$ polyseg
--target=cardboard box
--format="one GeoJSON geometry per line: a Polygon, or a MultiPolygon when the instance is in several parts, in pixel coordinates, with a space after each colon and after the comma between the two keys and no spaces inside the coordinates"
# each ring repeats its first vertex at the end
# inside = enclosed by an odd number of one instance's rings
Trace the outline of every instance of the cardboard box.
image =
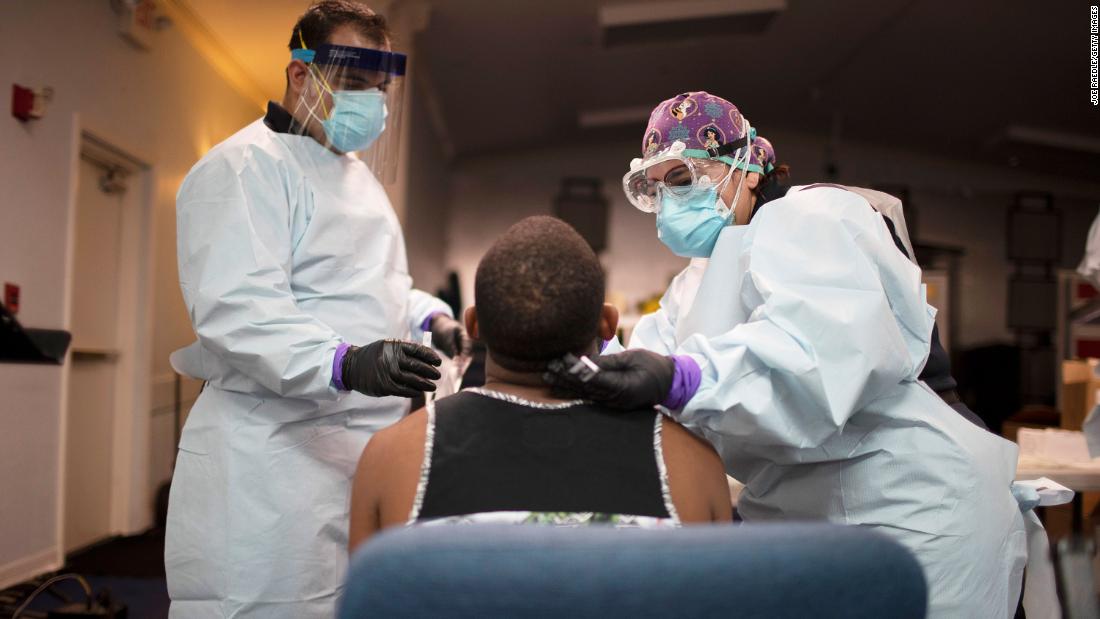
{"type": "Polygon", "coordinates": [[[1096,368],[1099,362],[1096,358],[1087,360],[1073,360],[1063,361],[1062,370],[1062,382],[1060,402],[1061,428],[1069,430],[1081,430],[1084,419],[1096,404],[1097,398],[1097,391],[1100,387],[1100,378],[1096,374],[1096,368]]]}

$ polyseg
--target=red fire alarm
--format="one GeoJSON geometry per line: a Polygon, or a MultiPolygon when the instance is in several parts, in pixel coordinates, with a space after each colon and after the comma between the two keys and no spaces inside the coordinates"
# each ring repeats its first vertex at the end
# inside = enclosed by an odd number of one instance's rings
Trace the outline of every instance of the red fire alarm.
{"type": "Polygon", "coordinates": [[[52,89],[48,87],[37,91],[13,83],[12,100],[12,115],[18,119],[25,122],[30,120],[42,118],[45,112],[46,103],[52,96],[52,89]]]}
{"type": "Polygon", "coordinates": [[[20,288],[17,284],[5,283],[4,286],[4,305],[9,311],[13,315],[17,314],[19,310],[19,298],[20,288]]]}
{"type": "Polygon", "coordinates": [[[32,113],[34,106],[34,92],[30,89],[21,86],[17,84],[13,84],[12,101],[12,115],[23,122],[33,119],[32,113]]]}

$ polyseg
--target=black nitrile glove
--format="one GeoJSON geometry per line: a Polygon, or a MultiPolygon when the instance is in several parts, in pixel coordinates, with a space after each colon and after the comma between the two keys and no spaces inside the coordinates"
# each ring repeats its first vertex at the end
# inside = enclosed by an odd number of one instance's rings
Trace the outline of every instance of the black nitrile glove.
{"type": "Polygon", "coordinates": [[[431,349],[411,342],[396,340],[380,340],[363,347],[350,347],[346,353],[342,365],[342,381],[345,387],[367,395],[377,397],[393,395],[412,398],[423,392],[435,392],[435,385],[430,381],[439,379],[442,375],[434,366],[442,365],[440,357],[431,349]]]}
{"type": "Polygon", "coordinates": [[[432,318],[430,325],[432,336],[432,345],[437,349],[452,358],[456,356],[468,356],[472,348],[472,343],[461,323],[445,314],[438,314],[432,318]]]}
{"type": "Polygon", "coordinates": [[[556,392],[586,399],[613,408],[624,410],[634,410],[652,407],[665,401],[672,386],[676,366],[671,358],[645,350],[630,350],[620,353],[595,357],[591,360],[599,369],[594,373],[572,354],[551,362],[543,378],[556,392]]]}

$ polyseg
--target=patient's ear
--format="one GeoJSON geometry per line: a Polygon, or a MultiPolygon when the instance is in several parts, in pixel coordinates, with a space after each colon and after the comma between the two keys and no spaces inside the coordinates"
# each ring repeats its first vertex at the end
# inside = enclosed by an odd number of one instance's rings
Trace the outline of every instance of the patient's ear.
{"type": "Polygon", "coordinates": [[[464,320],[467,333],[470,338],[475,340],[479,339],[478,324],[476,309],[476,306],[471,306],[464,311],[464,320]]]}
{"type": "Polygon", "coordinates": [[[762,177],[759,173],[753,172],[749,172],[746,177],[746,187],[750,190],[755,190],[759,185],[762,177]]]}
{"type": "Polygon", "coordinates": [[[614,338],[618,329],[619,315],[617,308],[613,305],[605,303],[601,310],[599,324],[598,334],[601,339],[605,341],[610,340],[614,338]]]}

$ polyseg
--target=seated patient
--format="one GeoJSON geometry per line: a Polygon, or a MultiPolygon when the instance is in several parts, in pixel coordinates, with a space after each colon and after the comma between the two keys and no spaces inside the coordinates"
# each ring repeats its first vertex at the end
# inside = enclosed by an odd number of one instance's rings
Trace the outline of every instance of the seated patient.
{"type": "Polygon", "coordinates": [[[682,522],[731,522],[730,498],[722,463],[712,447],[654,409],[618,412],[583,401],[556,399],[540,378],[547,364],[567,353],[597,355],[601,341],[614,335],[619,317],[614,307],[604,304],[604,274],[596,255],[574,229],[552,217],[530,217],[515,225],[492,246],[477,268],[474,303],[465,316],[468,332],[487,346],[485,387],[465,390],[418,411],[374,436],[363,452],[352,489],[350,544],[352,548],[382,528],[419,522],[496,522],[570,525],[604,523],[620,526],[675,526],[682,522]]]}

